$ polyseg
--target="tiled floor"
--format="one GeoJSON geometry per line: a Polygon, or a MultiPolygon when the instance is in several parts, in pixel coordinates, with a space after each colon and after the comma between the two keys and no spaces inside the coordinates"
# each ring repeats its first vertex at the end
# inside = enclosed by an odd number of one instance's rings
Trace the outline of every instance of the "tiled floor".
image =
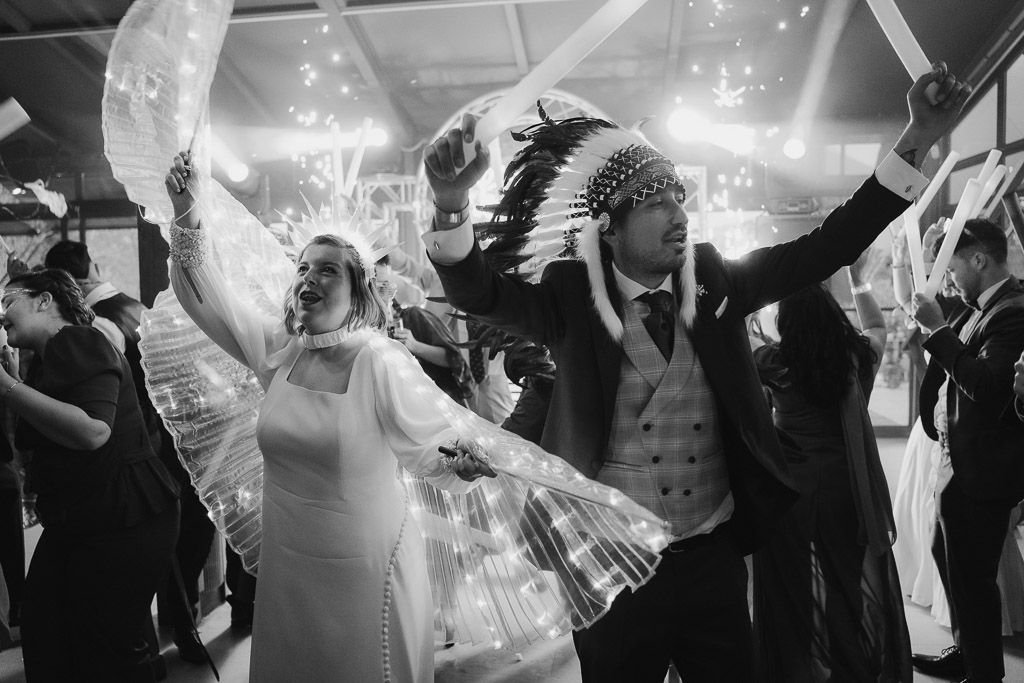
{"type": "MultiPolygon", "coordinates": [[[[459,645],[449,649],[438,648],[435,655],[437,683],[574,683],[580,680],[580,672],[570,637],[566,636],[553,641],[536,644],[519,653],[496,651],[486,646],[459,645]]],[[[223,604],[206,618],[199,630],[219,669],[222,683],[242,683],[248,680],[248,661],[251,641],[247,633],[236,633],[229,628],[230,608],[223,604]]],[[[935,623],[926,609],[909,603],[906,612],[915,651],[933,653],[952,643],[949,632],[935,623]]],[[[164,650],[169,670],[170,683],[213,683],[215,679],[208,668],[187,663],[178,658],[174,645],[167,642],[164,650]]],[[[1024,683],[1024,633],[1003,640],[1006,666],[1006,683],[1024,683]]],[[[892,488],[895,483],[904,443],[901,439],[882,439],[879,444],[884,467],[892,488]]],[[[19,648],[0,652],[0,683],[19,683],[25,681],[19,648]]],[[[914,683],[939,683],[940,679],[915,674],[914,683]]]]}

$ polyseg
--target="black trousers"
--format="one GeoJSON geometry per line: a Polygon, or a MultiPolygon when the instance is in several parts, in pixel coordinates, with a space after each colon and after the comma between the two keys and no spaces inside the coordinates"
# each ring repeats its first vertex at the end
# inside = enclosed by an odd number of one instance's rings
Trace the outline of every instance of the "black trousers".
{"type": "Polygon", "coordinates": [[[1001,600],[996,578],[1003,545],[1008,529],[1009,515],[1014,503],[981,501],[967,497],[960,488],[955,475],[943,490],[936,492],[936,522],[931,550],[949,603],[954,638],[963,655],[968,676],[985,680],[1001,680],[1004,674],[1001,622],[1001,600]]]}
{"type": "Polygon", "coordinates": [[[584,683],[663,683],[671,661],[685,683],[747,683],[753,679],[753,644],[747,597],[747,567],[727,523],[709,535],[680,542],[681,550],[665,549],[653,580],[633,592],[626,590],[619,594],[607,614],[589,628],[573,632],[584,683]]]}
{"type": "Polygon", "coordinates": [[[205,508],[190,483],[183,483],[180,501],[181,510],[179,535],[174,553],[178,562],[185,591],[184,599],[174,575],[168,575],[163,585],[159,608],[167,611],[167,620],[172,626],[176,638],[191,632],[195,622],[195,610],[199,599],[198,590],[198,581],[210,552],[216,529],[205,508]]]}
{"type": "Polygon", "coordinates": [[[133,527],[93,533],[76,532],[63,527],[45,528],[33,555],[26,582],[22,616],[22,648],[27,682],[104,681],[134,682],[153,680],[143,633],[146,623],[152,624],[151,604],[160,581],[167,570],[178,534],[178,505],[176,501],[159,514],[133,527]]]}
{"type": "Polygon", "coordinates": [[[0,489],[0,565],[3,569],[3,574],[10,600],[10,611],[7,616],[9,626],[14,627],[20,625],[20,613],[25,575],[25,549],[22,510],[22,503],[20,491],[16,489],[0,489]]]}

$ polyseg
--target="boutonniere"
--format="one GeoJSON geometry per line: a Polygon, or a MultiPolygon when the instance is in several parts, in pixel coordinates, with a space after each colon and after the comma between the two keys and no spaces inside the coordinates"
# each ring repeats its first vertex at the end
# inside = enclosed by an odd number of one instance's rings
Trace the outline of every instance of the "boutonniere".
{"type": "Polygon", "coordinates": [[[696,294],[698,299],[706,294],[706,288],[701,284],[696,284],[696,294]]]}

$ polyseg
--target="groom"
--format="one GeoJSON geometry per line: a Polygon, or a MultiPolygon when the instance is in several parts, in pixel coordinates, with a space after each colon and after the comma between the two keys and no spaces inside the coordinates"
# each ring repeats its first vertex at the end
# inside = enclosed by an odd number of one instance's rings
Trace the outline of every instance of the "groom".
{"type": "Polygon", "coordinates": [[[451,304],[487,323],[550,348],[558,370],[541,445],[590,477],[617,488],[672,524],[673,543],[664,551],[654,578],[637,591],[619,593],[605,617],[574,635],[584,681],[663,681],[671,661],[687,683],[753,680],[753,657],[744,556],[757,548],[797,495],[789,478],[749,348],[744,316],[826,277],[857,258],[927,183],[917,170],[930,147],[951,128],[970,91],[940,64],[914,84],[908,95],[910,122],[894,149],[848,201],[833,211],[819,228],[792,242],[755,251],[727,262],[711,244],[689,241],[684,181],[676,175],[675,166],[635,132],[593,118],[545,122],[521,135],[529,145],[513,160],[498,214],[511,226],[558,238],[579,258],[551,262],[538,284],[493,271],[475,240],[468,210],[468,192],[488,167],[486,148],[476,142],[476,159],[463,169],[462,142],[473,142],[475,122],[471,117],[425,150],[425,163],[436,206],[434,229],[423,237],[451,304]],[[930,104],[924,89],[938,83],[938,104],[930,104]]]}

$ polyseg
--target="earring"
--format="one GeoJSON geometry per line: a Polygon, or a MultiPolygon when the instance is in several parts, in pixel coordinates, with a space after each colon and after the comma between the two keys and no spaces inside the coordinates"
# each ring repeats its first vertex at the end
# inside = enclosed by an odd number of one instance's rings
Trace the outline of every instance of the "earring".
{"type": "Polygon", "coordinates": [[[606,212],[602,212],[598,217],[598,227],[599,233],[603,233],[607,231],[610,226],[610,215],[606,212]]]}

